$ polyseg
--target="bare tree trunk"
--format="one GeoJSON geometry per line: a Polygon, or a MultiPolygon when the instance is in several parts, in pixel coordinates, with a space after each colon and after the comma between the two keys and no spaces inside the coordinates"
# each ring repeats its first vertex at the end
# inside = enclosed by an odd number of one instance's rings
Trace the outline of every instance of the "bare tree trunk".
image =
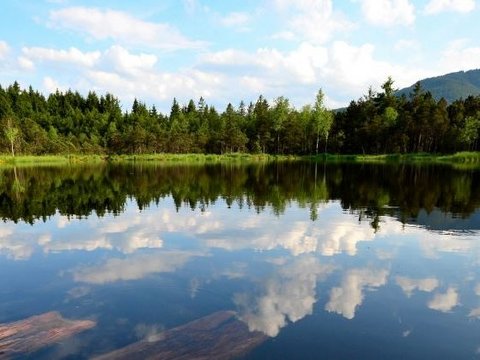
{"type": "Polygon", "coordinates": [[[15,157],[14,147],[14,143],[15,142],[11,141],[11,147],[12,157],[15,157]]]}

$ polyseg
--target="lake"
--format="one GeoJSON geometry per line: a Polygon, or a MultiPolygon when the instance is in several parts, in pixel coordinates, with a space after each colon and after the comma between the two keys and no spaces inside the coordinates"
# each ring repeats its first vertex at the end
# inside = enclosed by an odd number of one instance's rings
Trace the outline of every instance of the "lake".
{"type": "Polygon", "coordinates": [[[466,359],[480,357],[480,171],[433,165],[318,164],[307,162],[276,162],[259,164],[161,165],[150,163],[121,165],[16,167],[0,169],[0,345],[0,357],[52,359],[117,358],[142,358],[153,354],[166,359],[190,358],[297,359],[407,358],[466,359]]]}

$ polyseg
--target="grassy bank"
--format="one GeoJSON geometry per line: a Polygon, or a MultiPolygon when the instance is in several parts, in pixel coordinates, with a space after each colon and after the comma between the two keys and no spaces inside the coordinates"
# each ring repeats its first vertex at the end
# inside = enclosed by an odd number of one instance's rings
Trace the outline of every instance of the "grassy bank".
{"type": "Polygon", "coordinates": [[[480,152],[460,152],[452,155],[436,155],[423,153],[411,154],[356,155],[344,155],[324,154],[316,156],[293,156],[258,154],[235,153],[218,155],[214,154],[156,154],[122,155],[109,156],[105,155],[66,155],[18,156],[14,158],[8,155],[0,155],[0,166],[12,166],[65,165],[80,164],[103,163],[109,162],[116,163],[146,162],[155,163],[170,163],[195,164],[229,162],[253,162],[309,160],[313,161],[369,163],[410,163],[429,164],[433,163],[450,164],[469,167],[480,167],[480,152]]]}
{"type": "Polygon", "coordinates": [[[134,162],[165,163],[199,164],[208,163],[231,162],[261,162],[274,161],[297,160],[302,158],[295,156],[291,156],[260,154],[233,153],[220,155],[214,154],[151,154],[129,155],[115,155],[111,156],[103,155],[42,155],[40,156],[22,155],[14,157],[7,155],[0,155],[0,166],[38,166],[88,164],[113,163],[130,163],[134,162]]]}
{"type": "Polygon", "coordinates": [[[316,156],[311,156],[305,157],[311,160],[333,162],[347,162],[370,163],[436,163],[459,164],[463,164],[480,165],[480,152],[460,152],[450,155],[439,155],[424,153],[402,154],[391,154],[369,155],[344,155],[324,154],[316,156]]]}

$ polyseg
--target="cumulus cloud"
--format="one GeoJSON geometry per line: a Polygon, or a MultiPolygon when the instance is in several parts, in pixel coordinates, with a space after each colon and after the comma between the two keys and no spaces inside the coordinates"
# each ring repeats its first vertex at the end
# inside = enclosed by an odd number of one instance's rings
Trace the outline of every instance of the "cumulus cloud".
{"type": "Polygon", "coordinates": [[[59,63],[68,73],[68,86],[59,86],[59,80],[50,76],[44,76],[44,89],[51,92],[57,89],[72,88],[82,91],[89,91],[93,89],[103,92],[110,92],[115,94],[123,100],[131,101],[135,98],[152,99],[159,101],[168,100],[169,103],[173,97],[183,97],[187,94],[192,97],[197,98],[201,96],[208,97],[218,89],[223,80],[222,76],[191,69],[175,73],[163,72],[156,68],[157,56],[149,53],[134,53],[119,45],[114,45],[101,52],[83,52],[75,48],[71,48],[67,50],[59,50],[47,48],[23,48],[21,61],[24,68],[30,68],[35,64],[45,66],[43,70],[59,72],[59,63]]]}
{"type": "Polygon", "coordinates": [[[368,22],[374,25],[387,27],[399,25],[412,25],[415,21],[415,6],[408,0],[360,0],[362,12],[368,22]]]}
{"type": "Polygon", "coordinates": [[[480,59],[480,47],[476,46],[469,46],[469,39],[458,39],[448,43],[445,49],[441,54],[439,65],[441,72],[450,72],[454,71],[475,69],[479,67],[480,59]]]}
{"type": "Polygon", "coordinates": [[[0,59],[1,59],[5,58],[8,53],[9,53],[10,49],[9,45],[4,41],[0,41],[0,59]]]}
{"type": "Polygon", "coordinates": [[[59,82],[49,76],[47,76],[43,78],[43,87],[48,93],[52,93],[58,90],[63,91],[67,88],[66,87],[59,84],[59,82]]]}
{"type": "Polygon", "coordinates": [[[450,286],[445,293],[439,293],[435,294],[433,298],[428,302],[427,306],[431,309],[443,312],[448,312],[452,309],[459,304],[459,296],[456,289],[450,286]]]}
{"type": "Polygon", "coordinates": [[[165,50],[173,50],[202,47],[202,43],[188,39],[175,28],[168,24],[150,22],[139,19],[125,12],[113,10],[102,10],[97,8],[81,7],[69,7],[58,10],[51,11],[49,15],[49,23],[52,27],[72,30],[87,35],[91,38],[99,40],[109,39],[119,43],[155,48],[165,50]]]}
{"type": "Polygon", "coordinates": [[[266,280],[261,294],[256,297],[246,293],[236,295],[234,300],[239,308],[239,318],[248,325],[250,331],[260,331],[271,337],[277,336],[281,328],[287,325],[288,321],[295,322],[312,313],[313,306],[317,300],[316,293],[316,283],[325,278],[334,270],[333,266],[320,264],[317,258],[310,256],[305,256],[297,259],[292,263],[280,269],[277,276],[266,280]]]}
{"type": "Polygon", "coordinates": [[[348,270],[343,277],[340,287],[334,287],[330,292],[330,297],[329,301],[325,306],[325,310],[339,314],[348,319],[354,319],[356,308],[362,304],[364,297],[364,290],[369,290],[377,288],[386,284],[389,272],[385,269],[373,270],[375,269],[356,269],[348,270]]]}
{"type": "Polygon", "coordinates": [[[84,67],[91,67],[95,65],[99,59],[101,55],[100,51],[88,52],[83,52],[73,46],[67,50],[59,50],[48,48],[38,47],[22,48],[23,58],[30,61],[62,63],[81,66],[84,67]]]}
{"type": "Polygon", "coordinates": [[[139,255],[135,255],[122,259],[115,258],[107,260],[104,264],[96,266],[82,268],[74,271],[74,281],[81,282],[92,284],[102,284],[120,281],[137,280],[155,273],[164,273],[173,272],[180,268],[194,256],[201,256],[202,254],[193,252],[181,251],[167,251],[169,252],[152,253],[139,255]]]}
{"type": "Polygon", "coordinates": [[[332,0],[302,0],[298,1],[276,0],[272,0],[275,8],[287,15],[287,25],[290,33],[294,34],[299,39],[313,42],[316,44],[321,44],[325,43],[331,39],[335,33],[347,32],[352,29],[353,25],[342,13],[334,11],[332,0]]]}
{"type": "Polygon", "coordinates": [[[412,295],[415,290],[427,292],[431,292],[436,289],[439,285],[438,279],[434,278],[414,279],[406,277],[398,276],[396,278],[396,282],[402,289],[405,294],[409,297],[412,295]]]}
{"type": "Polygon", "coordinates": [[[258,49],[253,53],[233,49],[229,49],[203,55],[201,59],[201,68],[209,70],[214,69],[224,69],[236,73],[264,78],[269,78],[268,82],[276,81],[279,84],[285,84],[292,81],[308,84],[312,84],[318,80],[318,73],[322,67],[326,65],[327,59],[327,50],[323,47],[304,42],[299,45],[297,49],[287,53],[283,53],[278,50],[270,48],[262,48],[258,49]]]}
{"type": "Polygon", "coordinates": [[[474,0],[430,0],[426,5],[424,9],[425,13],[430,15],[433,14],[437,14],[443,12],[453,12],[466,13],[470,12],[474,10],[476,5],[474,0]]]}

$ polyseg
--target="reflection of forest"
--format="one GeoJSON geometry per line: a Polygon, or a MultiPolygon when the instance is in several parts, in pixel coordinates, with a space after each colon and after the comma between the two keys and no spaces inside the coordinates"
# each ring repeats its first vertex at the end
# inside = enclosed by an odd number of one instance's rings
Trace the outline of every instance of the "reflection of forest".
{"type": "Polygon", "coordinates": [[[204,209],[217,200],[222,198],[229,206],[235,203],[241,206],[254,207],[259,213],[269,207],[279,216],[292,201],[311,210],[311,218],[315,221],[317,205],[328,200],[339,200],[343,208],[359,214],[359,218],[368,218],[376,228],[381,215],[398,216],[404,222],[414,219],[421,213],[429,213],[436,209],[456,217],[466,218],[473,214],[480,203],[480,172],[456,170],[450,167],[430,166],[331,164],[325,166],[306,162],[282,162],[257,165],[245,165],[225,164],[194,166],[179,165],[157,166],[152,164],[52,167],[42,167],[11,169],[3,169],[0,174],[0,216],[5,220],[33,222],[37,219],[45,219],[58,211],[65,216],[87,216],[94,211],[100,216],[107,212],[118,214],[122,212],[128,199],[133,198],[141,209],[168,196],[173,198],[177,207],[186,206],[204,209]]]}

